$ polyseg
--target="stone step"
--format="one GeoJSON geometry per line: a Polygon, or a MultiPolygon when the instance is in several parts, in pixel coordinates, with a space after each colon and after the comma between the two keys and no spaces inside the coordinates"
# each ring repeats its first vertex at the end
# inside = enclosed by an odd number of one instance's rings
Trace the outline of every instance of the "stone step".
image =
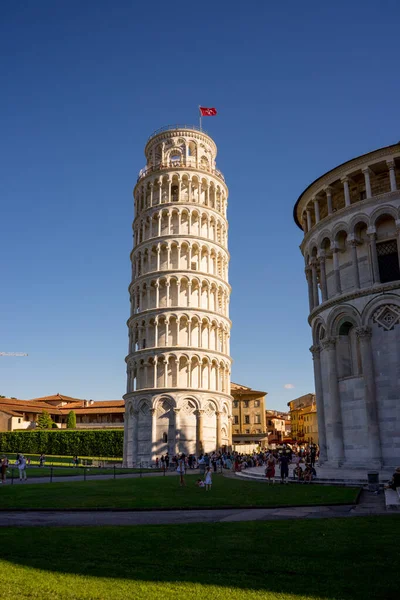
{"type": "MultiPolygon", "coordinates": [[[[353,480],[345,479],[323,479],[318,477],[312,481],[312,484],[329,485],[335,485],[355,487],[364,486],[368,484],[365,480],[351,479],[353,480]]],[[[265,481],[266,484],[268,479],[260,477],[249,475],[241,473],[237,473],[236,475],[241,478],[249,480],[265,481]]],[[[306,483],[292,478],[288,478],[287,481],[291,484],[302,484],[307,485],[306,483]]],[[[280,485],[280,478],[273,478],[274,485],[280,485]]]]}
{"type": "Polygon", "coordinates": [[[385,501],[386,509],[390,509],[391,510],[400,508],[400,496],[399,492],[400,488],[397,488],[397,492],[391,489],[385,489],[385,501]]]}

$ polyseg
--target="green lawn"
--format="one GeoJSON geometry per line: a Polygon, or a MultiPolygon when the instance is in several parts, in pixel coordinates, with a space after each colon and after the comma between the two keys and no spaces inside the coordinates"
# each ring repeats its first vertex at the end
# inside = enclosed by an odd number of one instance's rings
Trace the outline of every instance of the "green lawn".
{"type": "MultiPolygon", "coordinates": [[[[85,471],[87,478],[94,475],[108,475],[113,478],[114,473],[114,469],[110,467],[101,468],[97,467],[64,467],[56,466],[53,468],[46,466],[44,467],[32,466],[26,468],[27,476],[28,478],[37,478],[46,477],[50,478],[51,470],[54,477],[79,476],[83,478],[85,471]]],[[[119,474],[126,474],[139,473],[141,469],[133,468],[123,468],[118,466],[115,471],[117,478],[119,474]]],[[[8,470],[9,472],[7,476],[9,481],[11,478],[11,471],[14,470],[14,478],[19,479],[19,472],[17,467],[12,467],[10,466],[8,470]]],[[[156,472],[156,469],[142,469],[142,472],[156,472]]]]}
{"type": "Polygon", "coordinates": [[[263,600],[395,600],[399,599],[398,576],[400,565],[400,517],[381,517],[212,524],[92,528],[0,528],[0,568],[3,576],[0,594],[1,599],[74,600],[148,600],[263,600]]]}
{"type": "MultiPolygon", "coordinates": [[[[46,455],[45,465],[49,466],[51,465],[62,466],[73,466],[73,456],[50,455],[46,455]]],[[[82,464],[82,461],[94,461],[109,462],[118,464],[122,464],[122,458],[98,457],[89,457],[79,456],[80,463],[82,464]]],[[[27,458],[26,459],[30,458],[32,465],[39,465],[39,454],[30,454],[28,453],[23,455],[27,458]]],[[[6,453],[12,463],[14,459],[14,453],[6,453]]]]}
{"type": "Polygon", "coordinates": [[[146,508],[178,508],[197,507],[204,508],[248,506],[308,505],[331,504],[338,503],[349,504],[355,502],[359,489],[333,486],[309,485],[279,485],[269,486],[259,481],[246,481],[214,475],[212,491],[208,492],[195,486],[196,475],[186,476],[187,487],[181,488],[177,476],[162,476],[125,479],[55,483],[43,484],[9,485],[1,486],[0,499],[0,508],[146,508]]]}

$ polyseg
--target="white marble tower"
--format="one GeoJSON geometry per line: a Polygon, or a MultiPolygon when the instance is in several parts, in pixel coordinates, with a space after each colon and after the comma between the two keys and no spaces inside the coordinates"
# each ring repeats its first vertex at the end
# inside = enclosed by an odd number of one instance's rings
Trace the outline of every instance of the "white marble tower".
{"type": "Polygon", "coordinates": [[[228,190],[222,174],[215,166],[217,150],[215,143],[206,133],[193,126],[167,126],[151,135],[145,147],[146,167],[140,171],[134,193],[135,218],[133,223],[134,247],[131,254],[132,281],[129,287],[131,312],[128,322],[129,334],[129,352],[127,358],[127,391],[125,401],[124,463],[129,466],[142,462],[150,462],[164,454],[208,452],[231,445],[231,429],[232,399],[230,395],[230,338],[228,266],[229,256],[227,245],[228,224],[226,218],[228,190]]]}

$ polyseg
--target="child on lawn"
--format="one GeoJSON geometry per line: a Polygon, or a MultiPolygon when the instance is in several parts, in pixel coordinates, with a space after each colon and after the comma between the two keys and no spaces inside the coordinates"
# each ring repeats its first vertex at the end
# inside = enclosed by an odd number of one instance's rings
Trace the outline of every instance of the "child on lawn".
{"type": "Polygon", "coordinates": [[[211,491],[212,481],[212,477],[211,468],[207,466],[205,478],[205,483],[206,491],[211,491]]]}

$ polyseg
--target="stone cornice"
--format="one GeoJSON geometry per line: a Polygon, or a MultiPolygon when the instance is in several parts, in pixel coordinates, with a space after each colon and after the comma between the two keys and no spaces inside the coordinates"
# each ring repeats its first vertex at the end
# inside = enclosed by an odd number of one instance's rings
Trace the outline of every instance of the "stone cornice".
{"type": "Polygon", "coordinates": [[[173,208],[177,210],[181,211],[185,209],[189,212],[193,212],[193,210],[204,211],[209,211],[213,214],[210,216],[217,215],[223,221],[227,229],[229,228],[227,219],[221,212],[216,209],[206,205],[195,202],[190,203],[176,202],[171,202],[167,203],[163,203],[144,208],[144,209],[136,214],[135,215],[132,225],[133,229],[138,220],[142,219],[144,216],[148,217],[152,217],[154,213],[159,212],[167,208],[173,208]]]}
{"type": "Polygon", "coordinates": [[[313,226],[311,230],[305,234],[302,242],[300,248],[304,256],[305,246],[315,237],[325,229],[329,229],[335,221],[339,221],[343,218],[348,219],[353,213],[356,214],[363,211],[363,209],[382,203],[393,200],[400,200],[400,189],[393,192],[389,191],[355,203],[347,207],[344,207],[325,217],[317,224],[313,226]]]}
{"type": "Polygon", "coordinates": [[[169,235],[157,236],[144,241],[134,246],[130,254],[131,261],[133,257],[137,251],[159,243],[174,241],[181,243],[184,241],[191,241],[193,246],[193,242],[199,241],[199,245],[201,245],[200,242],[205,242],[223,250],[226,254],[230,261],[230,254],[227,248],[222,244],[218,242],[213,241],[208,238],[200,236],[195,235],[179,234],[171,234],[169,235]]]}
{"type": "Polygon", "coordinates": [[[177,313],[181,315],[195,313],[191,316],[202,316],[209,318],[211,322],[213,318],[225,321],[231,329],[232,321],[227,317],[217,312],[202,308],[190,307],[169,307],[168,309],[164,308],[145,310],[130,316],[127,322],[127,326],[129,327],[139,320],[148,318],[165,317],[167,318],[173,316],[177,313]]]}
{"type": "Polygon", "coordinates": [[[228,198],[229,192],[227,185],[221,173],[221,177],[217,168],[211,171],[207,169],[190,165],[186,165],[162,166],[161,164],[155,167],[138,179],[133,189],[133,195],[135,195],[136,189],[141,185],[148,182],[149,178],[155,179],[161,176],[179,174],[179,172],[187,173],[191,172],[201,179],[206,177],[217,181],[212,183],[224,188],[226,198],[228,198]]]}
{"type": "Polygon", "coordinates": [[[147,279],[153,280],[154,279],[158,279],[170,277],[186,276],[188,279],[193,278],[203,279],[206,278],[210,278],[219,282],[226,286],[229,296],[231,291],[231,287],[229,283],[219,276],[200,271],[188,270],[179,269],[181,270],[172,269],[168,271],[154,271],[140,276],[130,283],[128,287],[128,292],[131,293],[131,288],[139,283],[145,283],[147,279]]]}
{"type": "Polygon", "coordinates": [[[376,296],[389,291],[400,290],[400,279],[399,281],[382,284],[377,284],[371,287],[355,290],[349,293],[338,295],[322,304],[321,304],[311,312],[308,318],[308,322],[310,326],[315,318],[324,311],[337,305],[342,305],[349,301],[366,296],[376,296]]]}
{"type": "Polygon", "coordinates": [[[155,143],[157,144],[161,142],[159,141],[172,139],[177,137],[194,139],[203,140],[205,139],[212,147],[216,157],[217,153],[217,147],[215,141],[206,132],[195,129],[191,129],[190,127],[179,127],[179,126],[175,129],[166,129],[158,133],[152,134],[148,140],[145,147],[144,151],[146,156],[148,151],[155,143]]]}
{"type": "Polygon", "coordinates": [[[231,395],[221,391],[203,389],[195,388],[173,388],[169,387],[167,388],[145,388],[132,392],[127,393],[123,395],[123,399],[125,400],[133,399],[139,396],[169,395],[173,395],[182,394],[189,396],[191,395],[195,396],[199,394],[210,396],[220,396],[232,401],[233,399],[231,395]]]}
{"type": "Polygon", "coordinates": [[[202,348],[198,348],[194,346],[187,346],[181,345],[179,346],[167,346],[148,348],[142,350],[138,350],[126,356],[124,361],[128,364],[135,360],[145,360],[148,358],[157,358],[161,355],[168,354],[186,354],[192,357],[195,355],[201,355],[205,358],[210,358],[211,356],[215,356],[216,360],[224,358],[229,364],[233,364],[233,359],[227,354],[214,350],[202,348]]]}

